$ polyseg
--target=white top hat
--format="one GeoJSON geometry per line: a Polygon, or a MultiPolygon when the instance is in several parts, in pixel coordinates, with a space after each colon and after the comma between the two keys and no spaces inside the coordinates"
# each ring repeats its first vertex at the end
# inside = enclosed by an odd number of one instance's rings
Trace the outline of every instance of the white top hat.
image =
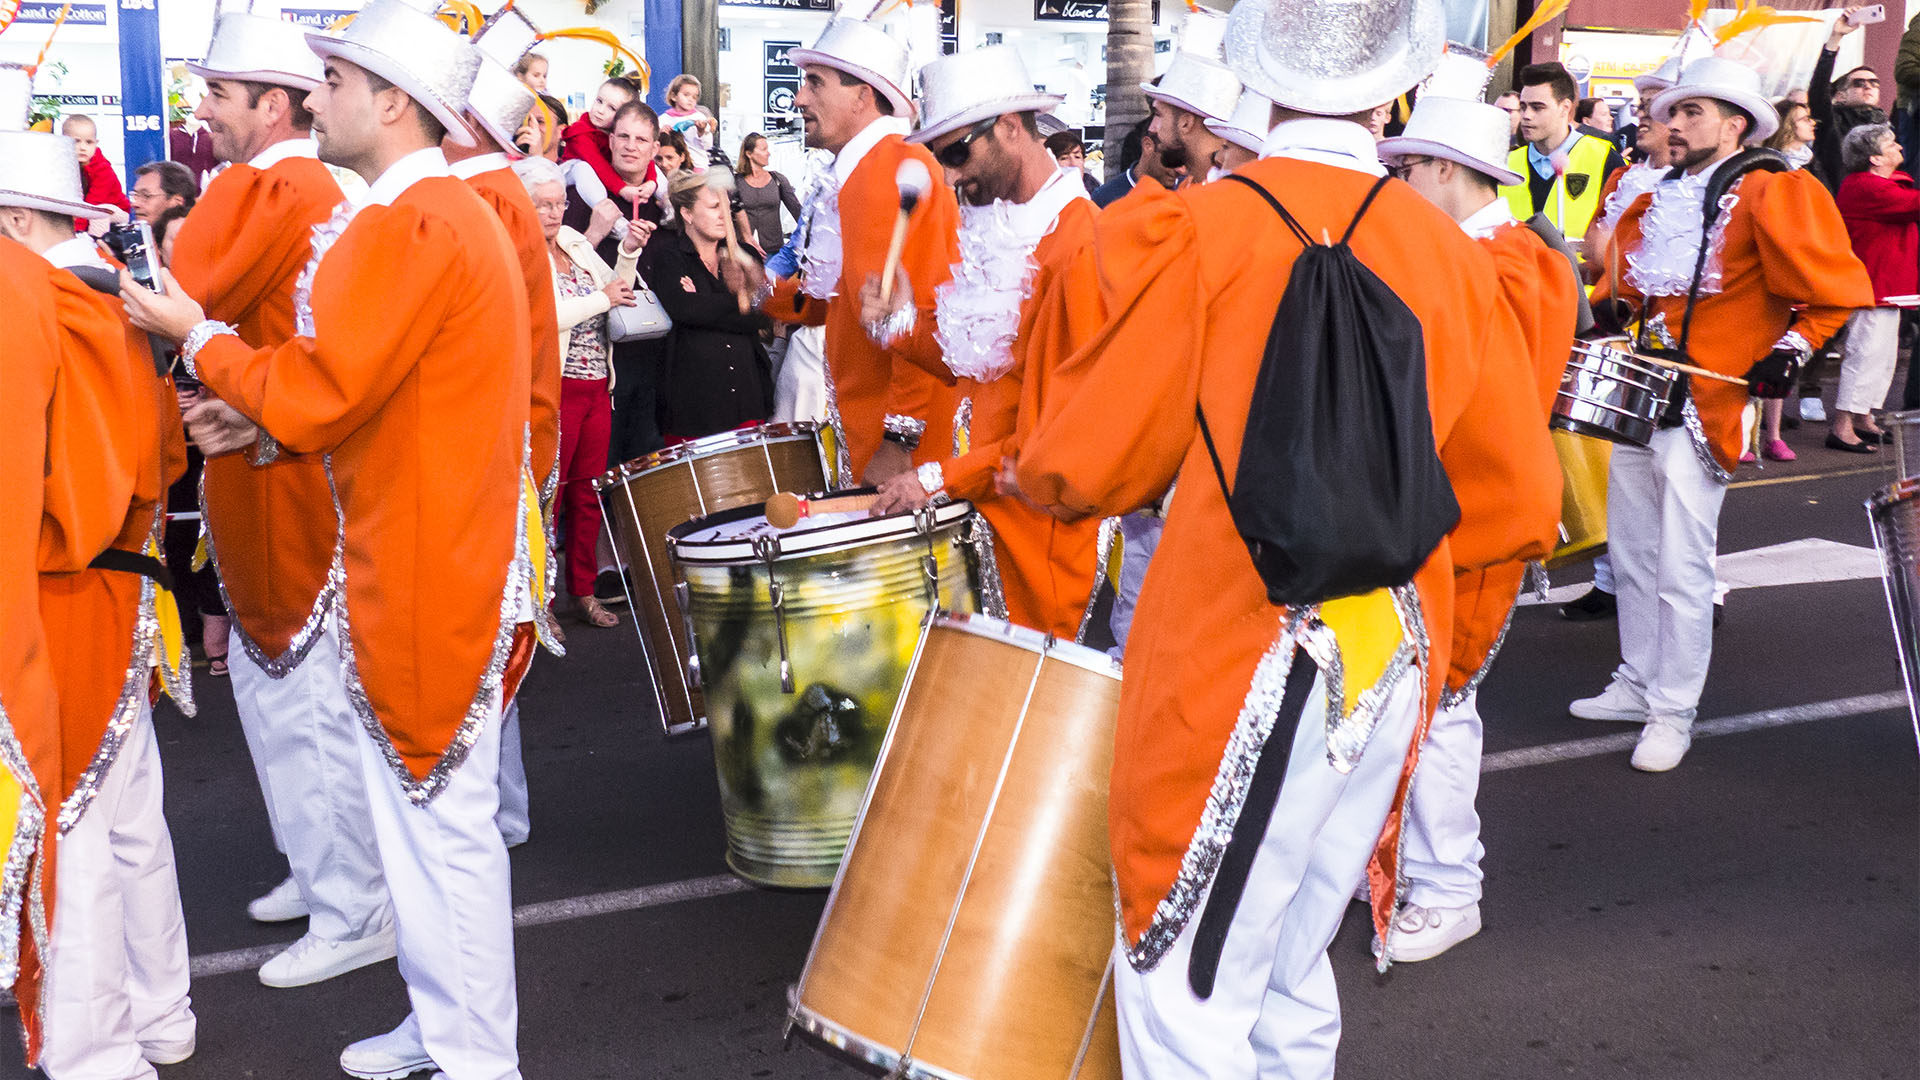
{"type": "Polygon", "coordinates": [[[511,149],[521,125],[534,106],[536,99],[534,91],[500,64],[483,56],[468,96],[466,113],[470,120],[502,147],[511,149]]]}
{"type": "Polygon", "coordinates": [[[110,211],[86,205],[75,141],[62,135],[26,130],[31,104],[31,77],[23,67],[4,65],[0,67],[0,206],[35,209],[88,219],[106,218],[110,211]]]}
{"type": "Polygon", "coordinates": [[[796,66],[825,66],[851,75],[870,85],[892,104],[895,117],[906,118],[913,116],[913,105],[905,88],[910,85],[908,53],[905,48],[878,26],[861,19],[837,17],[830,20],[818,39],[809,48],[788,50],[789,62],[796,66]]]}
{"type": "Polygon", "coordinates": [[[1224,121],[1206,120],[1207,126],[1213,133],[1254,154],[1260,154],[1272,127],[1272,101],[1251,89],[1243,91],[1229,119],[1224,121]]]}
{"type": "Polygon", "coordinates": [[[1175,107],[1210,120],[1224,121],[1231,116],[1242,89],[1239,77],[1222,63],[1223,42],[1228,20],[1223,13],[1199,7],[1189,11],[1184,20],[1179,48],[1165,73],[1156,81],[1142,84],[1142,91],[1151,100],[1164,101],[1175,107]]]}
{"type": "Polygon", "coordinates": [[[1502,186],[1518,184],[1523,178],[1504,164],[1509,152],[1509,115],[1503,108],[1474,100],[1425,95],[1419,98],[1401,135],[1381,141],[1376,149],[1383,160],[1425,155],[1455,162],[1488,176],[1502,186]]]}
{"type": "Polygon", "coordinates": [[[1678,56],[1670,56],[1652,71],[1633,78],[1632,83],[1638,93],[1650,90],[1659,91],[1672,86],[1679,79],[1680,63],[1678,56]]]}
{"type": "Polygon", "coordinates": [[[324,80],[323,63],[307,45],[305,32],[292,22],[240,12],[232,12],[218,15],[204,60],[185,64],[188,71],[205,80],[227,79],[274,84],[304,91],[315,90],[324,80]]]}
{"type": "Polygon", "coordinates": [[[447,129],[448,137],[461,146],[472,146],[473,138],[461,118],[480,63],[480,54],[464,36],[404,0],[370,0],[341,34],[309,33],[305,36],[310,49],[321,58],[337,58],[370,71],[406,91],[447,129]]]}
{"type": "Polygon", "coordinates": [[[485,57],[510,70],[515,63],[538,44],[539,30],[517,7],[509,6],[495,13],[473,39],[475,45],[485,57]]]}
{"type": "Polygon", "coordinates": [[[1188,10],[1182,22],[1178,52],[1209,59],[1218,60],[1223,58],[1224,39],[1227,23],[1227,16],[1225,12],[1203,7],[1195,7],[1188,10]]]}
{"type": "Polygon", "coordinates": [[[1290,109],[1321,115],[1346,115],[1384,104],[1421,82],[1436,66],[1445,44],[1446,20],[1442,0],[1240,0],[1229,17],[1225,45],[1227,63],[1246,85],[1290,109]]]}
{"type": "Polygon", "coordinates": [[[1686,63],[1677,82],[1654,98],[1650,108],[1655,120],[1668,124],[1676,105],[1691,98],[1708,97],[1736,106],[1753,120],[1743,140],[1747,145],[1760,145],[1777,130],[1779,117],[1770,100],[1761,92],[1759,76],[1754,70],[1733,60],[1710,56],[1702,56],[1686,63]]]}
{"type": "Polygon", "coordinates": [[[1015,47],[1000,45],[944,56],[928,64],[920,73],[921,126],[906,138],[910,142],[925,143],[980,121],[1010,113],[1043,112],[1062,104],[1064,96],[1037,91],[1015,47]]]}
{"type": "Polygon", "coordinates": [[[1433,72],[1419,84],[1420,94],[1468,100],[1484,100],[1486,90],[1493,76],[1493,70],[1486,65],[1490,54],[1457,42],[1449,41],[1433,72]]]}

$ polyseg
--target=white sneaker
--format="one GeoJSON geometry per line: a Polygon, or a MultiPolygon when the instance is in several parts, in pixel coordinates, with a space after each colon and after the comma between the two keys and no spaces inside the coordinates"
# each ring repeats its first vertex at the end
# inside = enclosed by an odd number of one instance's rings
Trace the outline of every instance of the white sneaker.
{"type": "Polygon", "coordinates": [[[340,1066],[343,1071],[362,1080],[403,1080],[417,1072],[435,1069],[436,1065],[428,1055],[420,1037],[417,1020],[411,1014],[402,1024],[391,1032],[355,1042],[340,1054],[340,1066]]]}
{"type": "MultiPolygon", "coordinates": [[[[1392,962],[1411,963],[1433,958],[1480,932],[1482,925],[1478,903],[1458,908],[1428,908],[1413,904],[1405,904],[1389,928],[1392,962]]],[[[1377,935],[1372,944],[1377,959],[1383,953],[1377,935]]]]}
{"type": "Polygon", "coordinates": [[[259,980],[268,987],[287,988],[318,983],[356,969],[396,957],[397,941],[394,929],[390,926],[379,932],[354,941],[328,941],[309,932],[259,969],[259,980]]]}
{"type": "Polygon", "coordinates": [[[139,1040],[142,1057],[148,1062],[155,1065],[172,1065],[186,1061],[194,1054],[197,1043],[196,1033],[190,1033],[184,1039],[170,1040],[139,1040]]]}
{"type": "Polygon", "coordinates": [[[1818,397],[1809,398],[1801,397],[1799,404],[1799,414],[1802,421],[1819,423],[1828,421],[1828,416],[1822,399],[1818,397]]]}
{"type": "Polygon", "coordinates": [[[1599,695],[1573,701],[1568,708],[1569,713],[1576,718],[1591,720],[1643,723],[1648,722],[1648,711],[1644,696],[1617,674],[1599,695]]]}
{"type": "Polygon", "coordinates": [[[266,894],[249,903],[247,910],[250,917],[255,921],[265,923],[278,923],[307,917],[310,913],[307,904],[294,879],[288,877],[266,894]]]}
{"type": "Polygon", "coordinates": [[[1649,772],[1663,772],[1671,770],[1679,764],[1690,747],[1690,728],[1665,719],[1649,721],[1632,755],[1631,766],[1637,770],[1649,772]]]}

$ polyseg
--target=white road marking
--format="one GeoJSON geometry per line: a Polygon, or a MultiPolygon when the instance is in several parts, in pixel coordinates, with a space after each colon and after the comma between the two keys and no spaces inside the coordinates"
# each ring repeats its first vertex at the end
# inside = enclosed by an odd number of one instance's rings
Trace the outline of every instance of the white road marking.
{"type": "MultiPolygon", "coordinates": [[[[1808,538],[1716,557],[1715,568],[1720,584],[1728,590],[1862,579],[1881,578],[1884,569],[1879,553],[1873,548],[1817,538],[1808,538]]],[[[1544,600],[1531,591],[1523,591],[1517,606],[1565,603],[1587,592],[1588,582],[1552,587],[1544,600]]]]}
{"type": "MultiPolygon", "coordinates": [[[[620,913],[755,890],[753,886],[731,874],[718,875],[522,906],[514,910],[515,928],[539,926],[601,915],[620,913]]],[[[1873,713],[1905,707],[1904,693],[1891,691],[1744,714],[1700,722],[1693,728],[1696,739],[1873,713]]],[[[1640,729],[1636,726],[1613,734],[1488,754],[1482,760],[1483,774],[1629,751],[1634,747],[1640,729]]],[[[198,956],[191,959],[191,976],[201,978],[254,970],[285,949],[290,942],[198,956]]]]}

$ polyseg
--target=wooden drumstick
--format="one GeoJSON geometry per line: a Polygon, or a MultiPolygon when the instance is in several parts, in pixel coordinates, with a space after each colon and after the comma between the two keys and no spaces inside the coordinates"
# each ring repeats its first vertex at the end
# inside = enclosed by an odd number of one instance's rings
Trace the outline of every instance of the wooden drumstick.
{"type": "Polygon", "coordinates": [[[898,272],[911,214],[920,199],[931,186],[931,176],[923,163],[913,157],[902,162],[896,173],[896,182],[899,192],[899,209],[882,270],[880,299],[883,306],[890,305],[895,279],[898,272]]]}
{"type": "Polygon", "coordinates": [[[870,511],[880,499],[878,493],[811,498],[782,491],[769,498],[764,505],[763,512],[769,524],[782,529],[793,527],[803,518],[820,514],[870,511]]]}
{"type": "Polygon", "coordinates": [[[1748,380],[1724,374],[1686,363],[1624,350],[1615,351],[1623,351],[1639,360],[1676,370],[1689,374],[1743,386],[1749,385],[1748,380]]]}

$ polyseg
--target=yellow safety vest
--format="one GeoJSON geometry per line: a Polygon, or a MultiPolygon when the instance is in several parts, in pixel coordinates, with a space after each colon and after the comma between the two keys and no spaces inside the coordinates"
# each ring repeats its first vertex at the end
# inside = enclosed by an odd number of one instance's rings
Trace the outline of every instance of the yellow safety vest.
{"type": "MultiPolygon", "coordinates": [[[[1581,239],[1601,207],[1600,193],[1606,179],[1604,171],[1613,146],[1605,140],[1582,134],[1575,141],[1569,154],[1567,172],[1554,180],[1541,211],[1570,239],[1581,239]],[[1565,217],[1562,221],[1563,202],[1565,217]]],[[[1507,167],[1522,176],[1521,182],[1501,189],[1515,218],[1524,222],[1534,214],[1529,184],[1532,173],[1527,146],[1523,145],[1510,153],[1507,167]]]]}

